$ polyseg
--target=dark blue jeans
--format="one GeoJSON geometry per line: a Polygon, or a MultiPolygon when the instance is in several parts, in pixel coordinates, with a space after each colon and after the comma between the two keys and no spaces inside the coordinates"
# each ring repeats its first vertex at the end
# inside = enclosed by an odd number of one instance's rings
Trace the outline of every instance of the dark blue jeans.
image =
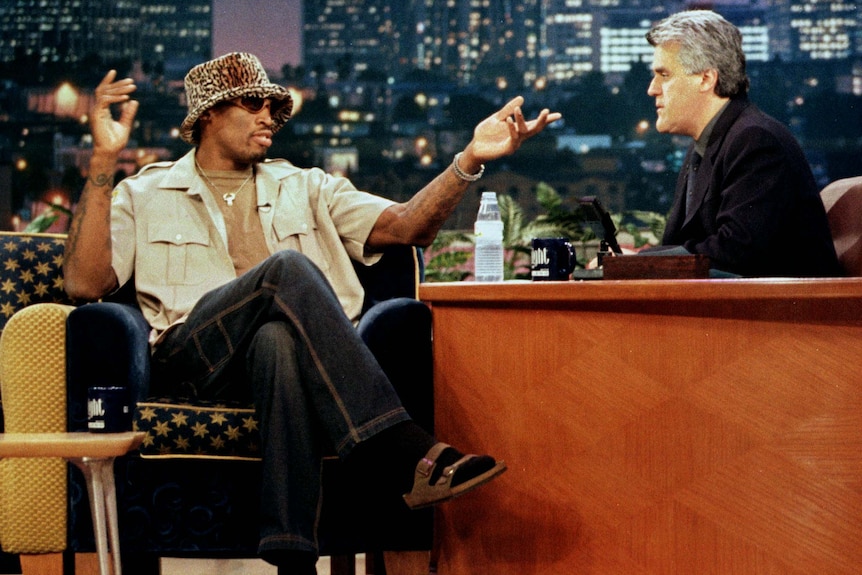
{"type": "Polygon", "coordinates": [[[345,314],[330,284],[314,264],[296,251],[278,252],[241,277],[204,295],[183,324],[173,329],[158,346],[153,355],[154,382],[167,382],[170,388],[151,390],[154,394],[254,401],[261,423],[263,469],[261,542],[259,550],[264,557],[282,550],[297,550],[317,553],[316,530],[320,508],[321,462],[324,452],[333,450],[343,458],[356,444],[397,423],[409,419],[391,383],[345,314]]]}

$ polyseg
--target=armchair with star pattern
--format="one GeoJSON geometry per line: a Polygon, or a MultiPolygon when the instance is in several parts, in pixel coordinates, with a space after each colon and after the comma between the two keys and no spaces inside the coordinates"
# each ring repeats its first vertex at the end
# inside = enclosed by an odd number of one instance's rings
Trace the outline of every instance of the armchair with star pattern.
{"type": "MultiPolygon", "coordinates": [[[[11,318],[37,303],[62,312],[58,316],[64,324],[65,344],[45,341],[37,334],[25,354],[33,359],[22,380],[41,379],[38,357],[45,347],[64,354],[62,374],[67,398],[65,424],[69,431],[86,431],[86,391],[89,386],[126,386],[134,403],[134,428],[147,434],[139,450],[117,460],[115,467],[123,568],[126,573],[158,573],[160,557],[255,557],[258,537],[260,432],[253,406],[150,396],[149,328],[133,299],[133,286],[126,286],[106,301],[75,306],[63,292],[62,265],[64,235],[8,233],[0,235],[0,329],[11,318]]],[[[420,251],[408,247],[390,250],[376,266],[356,268],[366,290],[366,311],[357,329],[380,361],[415,420],[429,428],[433,425],[430,332],[430,310],[414,298],[423,273],[420,251]]],[[[431,511],[409,511],[401,501],[376,501],[363,496],[362,480],[346,477],[338,458],[324,460],[323,497],[319,535],[321,554],[333,556],[333,573],[352,573],[352,556],[364,552],[372,564],[380,565],[384,551],[422,551],[406,563],[428,573],[427,553],[431,546],[432,520],[431,511]]],[[[69,468],[68,491],[58,495],[68,501],[67,530],[61,543],[68,553],[90,552],[95,548],[85,485],[76,468],[69,468]]],[[[3,364],[14,362],[0,344],[0,377],[4,376],[3,364]]],[[[14,329],[24,332],[33,330],[22,320],[14,329]]],[[[5,546],[0,515],[0,542],[5,546]]]]}
{"type": "Polygon", "coordinates": [[[64,234],[0,232],[0,333],[5,327],[6,323],[15,312],[30,305],[38,303],[52,303],[71,304],[72,302],[65,293],[62,274],[64,234]]]}

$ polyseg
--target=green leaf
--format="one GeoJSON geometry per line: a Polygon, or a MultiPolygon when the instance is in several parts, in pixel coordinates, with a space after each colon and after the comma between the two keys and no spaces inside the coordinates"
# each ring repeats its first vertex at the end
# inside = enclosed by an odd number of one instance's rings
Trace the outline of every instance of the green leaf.
{"type": "Polygon", "coordinates": [[[60,215],[64,214],[71,217],[72,211],[59,204],[52,204],[45,209],[40,215],[35,218],[25,227],[24,231],[28,233],[41,233],[46,231],[59,219],[60,215]]]}
{"type": "Polygon", "coordinates": [[[58,215],[45,212],[35,218],[25,227],[24,231],[30,233],[39,233],[44,232],[50,228],[59,218],[58,215]]]}
{"type": "Polygon", "coordinates": [[[549,212],[552,212],[558,209],[562,206],[562,199],[556,190],[549,185],[543,182],[537,184],[536,190],[538,203],[549,212]]]}

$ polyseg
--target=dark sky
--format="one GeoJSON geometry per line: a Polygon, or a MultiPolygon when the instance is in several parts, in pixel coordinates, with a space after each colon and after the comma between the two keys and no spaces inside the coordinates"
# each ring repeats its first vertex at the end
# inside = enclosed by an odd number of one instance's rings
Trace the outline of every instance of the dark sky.
{"type": "Polygon", "coordinates": [[[217,57],[229,52],[238,51],[251,52],[259,57],[268,70],[278,71],[284,63],[295,65],[300,64],[301,54],[301,29],[302,23],[301,0],[214,0],[213,41],[213,56],[217,57]]]}

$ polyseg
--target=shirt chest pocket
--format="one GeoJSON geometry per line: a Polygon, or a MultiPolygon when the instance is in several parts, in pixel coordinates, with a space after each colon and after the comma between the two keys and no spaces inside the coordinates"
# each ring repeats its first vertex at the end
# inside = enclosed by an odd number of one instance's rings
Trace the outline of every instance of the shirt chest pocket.
{"type": "Polygon", "coordinates": [[[330,267],[329,259],[322,243],[319,231],[314,223],[310,223],[294,216],[278,213],[273,220],[273,229],[278,245],[278,250],[291,249],[301,252],[316,264],[325,274],[330,267]]]}
{"type": "Polygon", "coordinates": [[[170,285],[191,285],[201,283],[213,269],[209,261],[210,249],[210,237],[207,229],[189,225],[186,221],[182,227],[171,221],[156,221],[148,225],[148,250],[146,267],[155,277],[150,279],[165,281],[170,285]]]}

